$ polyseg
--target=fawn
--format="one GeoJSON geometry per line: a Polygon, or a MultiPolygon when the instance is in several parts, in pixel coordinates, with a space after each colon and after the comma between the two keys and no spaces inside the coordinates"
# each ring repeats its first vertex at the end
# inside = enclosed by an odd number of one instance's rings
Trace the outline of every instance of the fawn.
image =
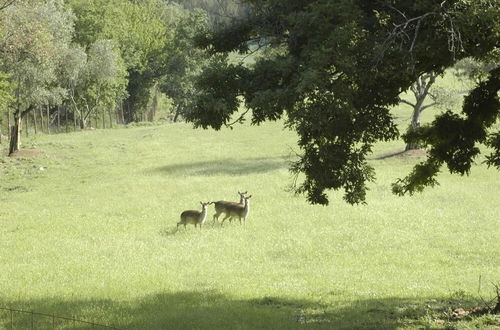
{"type": "Polygon", "coordinates": [[[179,225],[183,224],[186,229],[186,224],[194,224],[196,228],[199,224],[201,230],[202,225],[205,221],[207,216],[208,206],[214,202],[205,202],[207,203],[199,202],[202,206],[202,210],[201,211],[195,210],[187,210],[182,212],[180,216],[180,222],[176,224],[178,229],[179,225]]]}

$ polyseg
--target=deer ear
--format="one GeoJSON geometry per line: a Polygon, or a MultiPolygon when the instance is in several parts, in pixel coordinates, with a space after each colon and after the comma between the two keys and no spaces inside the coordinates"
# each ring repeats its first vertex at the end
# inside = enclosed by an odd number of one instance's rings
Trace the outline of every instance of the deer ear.
{"type": "Polygon", "coordinates": [[[200,204],[203,205],[203,202],[200,201],[200,204]]]}

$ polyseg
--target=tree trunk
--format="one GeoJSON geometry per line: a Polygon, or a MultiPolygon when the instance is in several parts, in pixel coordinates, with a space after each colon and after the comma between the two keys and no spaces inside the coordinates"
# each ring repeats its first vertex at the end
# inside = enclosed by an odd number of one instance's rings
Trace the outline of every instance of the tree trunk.
{"type": "Polygon", "coordinates": [[[36,111],[33,111],[34,127],[34,134],[37,134],[37,124],[36,111]]]}
{"type": "Polygon", "coordinates": [[[112,108],[109,108],[108,112],[109,116],[110,124],[110,128],[113,128],[113,112],[112,108]]]}
{"type": "Polygon", "coordinates": [[[22,119],[20,113],[16,112],[14,116],[14,124],[11,129],[11,134],[9,152],[9,156],[11,155],[20,149],[21,131],[22,119]]]}
{"type": "Polygon", "coordinates": [[[44,116],[42,108],[40,106],[39,110],[40,118],[40,130],[42,134],[44,131],[44,116]]]}
{"type": "Polygon", "coordinates": [[[48,104],[46,109],[47,113],[47,133],[50,134],[50,108],[48,104]]]}
{"type": "Polygon", "coordinates": [[[75,110],[73,112],[73,126],[75,132],[77,129],[77,114],[75,110]]]}
{"type": "Polygon", "coordinates": [[[148,121],[152,122],[155,120],[158,104],[158,89],[155,85],[154,91],[154,95],[153,98],[151,105],[150,111],[149,111],[147,116],[148,121]]]}
{"type": "MultiPolygon", "coordinates": [[[[436,78],[436,74],[432,72],[430,73],[421,75],[417,80],[417,81],[411,88],[415,97],[415,104],[412,104],[406,101],[405,102],[413,107],[412,121],[406,133],[411,133],[416,131],[420,126],[420,116],[423,111],[427,108],[433,106],[435,102],[429,105],[424,105],[425,100],[429,93],[430,89],[434,83],[436,78]]],[[[407,143],[405,151],[412,150],[420,149],[422,147],[417,143],[413,142],[411,143],[407,143]]]]}
{"type": "MultiPolygon", "coordinates": [[[[414,108],[412,119],[411,123],[408,129],[407,133],[412,133],[416,131],[420,126],[420,117],[422,110],[421,111],[421,106],[422,105],[417,102],[417,104],[414,108]]],[[[414,150],[420,149],[421,146],[417,143],[411,142],[412,143],[407,143],[405,150],[405,151],[414,150]]]]}
{"type": "Polygon", "coordinates": [[[81,130],[85,130],[86,128],[86,123],[83,117],[84,116],[80,116],[80,128],[81,130]]]}
{"type": "Polygon", "coordinates": [[[68,108],[65,104],[64,108],[65,116],[65,128],[67,134],[69,130],[68,127],[68,108]]]}
{"type": "Polygon", "coordinates": [[[120,102],[121,118],[121,122],[123,126],[125,123],[125,118],[124,114],[123,101],[120,102]]]}
{"type": "Polygon", "coordinates": [[[177,105],[175,114],[173,120],[173,121],[175,124],[178,120],[181,110],[181,106],[179,105],[177,105]]]}
{"type": "Polygon", "coordinates": [[[105,126],[105,111],[103,108],[102,115],[102,129],[103,129],[107,128],[105,126]]]}
{"type": "Polygon", "coordinates": [[[27,114],[25,117],[25,134],[27,138],[29,135],[29,117],[27,114]]]}
{"type": "Polygon", "coordinates": [[[60,123],[61,125],[60,118],[60,106],[57,106],[57,132],[60,133],[60,123]]]}

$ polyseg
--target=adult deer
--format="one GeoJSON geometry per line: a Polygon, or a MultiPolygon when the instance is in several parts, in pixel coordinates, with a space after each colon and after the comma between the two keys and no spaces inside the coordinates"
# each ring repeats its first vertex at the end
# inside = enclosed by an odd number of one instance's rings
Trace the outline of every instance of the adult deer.
{"type": "Polygon", "coordinates": [[[244,196],[243,199],[243,204],[241,204],[235,203],[235,205],[231,205],[227,208],[227,212],[221,223],[221,227],[222,226],[225,220],[229,218],[231,222],[232,218],[238,217],[241,226],[242,220],[243,218],[243,224],[244,224],[249,213],[250,207],[250,201],[249,201],[252,196],[253,195],[248,195],[250,196],[244,196]]]}
{"type": "Polygon", "coordinates": [[[239,205],[243,205],[245,196],[248,192],[247,191],[243,192],[238,192],[238,193],[240,197],[240,201],[239,203],[220,200],[222,201],[213,202],[215,207],[215,212],[216,212],[213,217],[213,221],[212,226],[217,221],[218,221],[219,216],[223,213],[227,215],[230,208],[239,205]]]}

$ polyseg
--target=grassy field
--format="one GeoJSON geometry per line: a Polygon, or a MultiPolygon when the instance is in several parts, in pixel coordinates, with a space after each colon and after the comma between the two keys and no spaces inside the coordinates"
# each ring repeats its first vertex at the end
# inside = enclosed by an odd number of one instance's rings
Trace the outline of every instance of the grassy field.
{"type": "MultiPolygon", "coordinates": [[[[285,191],[291,180],[287,167],[297,138],[278,123],[270,123],[259,127],[244,126],[219,132],[196,130],[185,124],[94,131],[35,137],[25,142],[26,151],[15,158],[0,157],[0,306],[80,318],[130,329],[266,329],[322,328],[333,329],[460,328],[499,328],[499,317],[487,316],[453,321],[444,313],[459,307],[480,306],[478,288],[480,275],[482,280],[481,296],[493,298],[492,282],[500,282],[500,182],[497,172],[478,164],[467,179],[443,173],[439,178],[441,186],[413,197],[397,198],[390,193],[390,183],[403,176],[424,156],[420,153],[383,157],[403,150],[402,141],[378,145],[371,161],[377,172],[377,182],[371,185],[367,206],[348,206],[334,193],[329,207],[307,205],[305,199],[285,191]],[[250,214],[245,227],[233,222],[222,227],[208,224],[200,231],[192,226],[175,231],[180,211],[199,207],[199,201],[238,199],[237,190],[247,190],[253,195],[250,214]]],[[[14,329],[28,328],[29,319],[15,316],[14,329]]],[[[10,328],[9,314],[0,312],[0,328],[10,328]]],[[[399,121],[406,121],[410,114],[402,111],[399,121]]],[[[38,321],[36,328],[43,329],[49,325],[38,321]]],[[[60,328],[72,328],[71,324],[60,323],[60,328]]]]}

